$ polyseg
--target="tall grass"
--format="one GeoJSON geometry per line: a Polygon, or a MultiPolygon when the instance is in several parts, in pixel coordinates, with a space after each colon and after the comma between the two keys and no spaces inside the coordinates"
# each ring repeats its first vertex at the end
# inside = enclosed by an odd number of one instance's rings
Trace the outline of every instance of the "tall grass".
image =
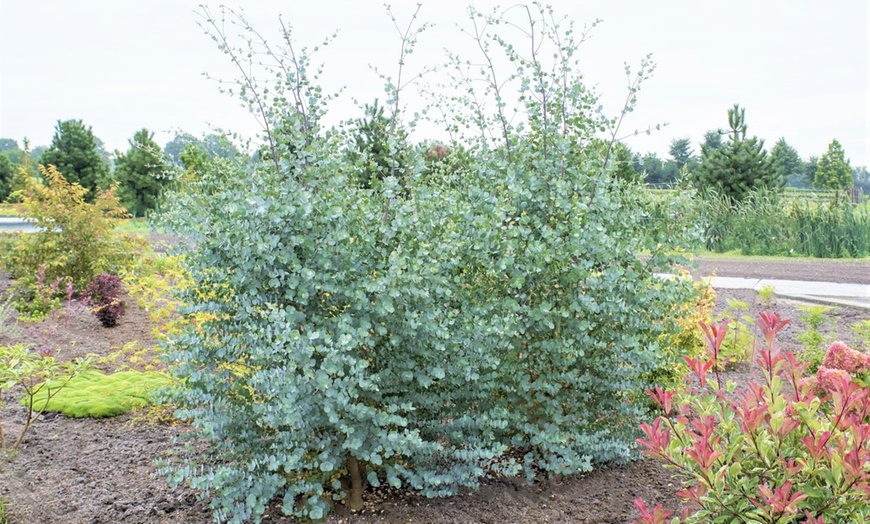
{"type": "Polygon", "coordinates": [[[647,200],[643,203],[645,212],[644,222],[645,234],[655,243],[669,244],[678,239],[683,245],[692,246],[697,250],[703,242],[706,223],[702,215],[702,208],[698,204],[698,193],[692,188],[684,187],[675,191],[665,190],[652,190],[646,192],[647,200]]]}
{"type": "Polygon", "coordinates": [[[699,215],[704,222],[708,249],[717,252],[737,250],[746,255],[786,255],[831,258],[870,257],[870,207],[863,204],[857,205],[845,198],[836,198],[823,202],[811,198],[789,199],[774,191],[756,191],[739,203],[713,192],[700,193],[698,199],[699,215]]]}

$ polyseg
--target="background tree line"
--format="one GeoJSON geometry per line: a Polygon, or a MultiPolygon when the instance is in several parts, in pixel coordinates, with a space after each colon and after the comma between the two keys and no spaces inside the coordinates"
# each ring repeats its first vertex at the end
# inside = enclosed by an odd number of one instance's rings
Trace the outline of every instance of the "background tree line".
{"type": "MultiPolygon", "coordinates": [[[[706,131],[696,148],[690,137],[673,138],[666,159],[653,152],[641,154],[623,143],[617,144],[609,158],[618,176],[654,186],[669,187],[686,181],[701,189],[716,188],[725,195],[740,200],[754,188],[848,189],[854,187],[870,194],[870,172],[866,166],[851,166],[840,143],[835,138],[821,157],[813,156],[804,158],[782,137],[767,151],[759,138],[749,135],[744,109],[736,105],[728,111],[729,130],[719,128],[706,131]]],[[[195,171],[210,159],[234,159],[242,154],[226,135],[212,133],[200,138],[180,131],[163,147],[154,141],[154,133],[144,128],[133,135],[126,151],[107,152],[104,144],[82,120],[58,121],[51,145],[31,147],[26,138],[22,144],[12,138],[0,138],[0,201],[15,201],[27,178],[39,176],[37,164],[53,164],[67,179],[88,189],[87,198],[92,202],[100,189],[109,189],[115,183],[120,199],[134,216],[142,216],[157,205],[159,196],[175,172],[195,171]]],[[[356,121],[357,138],[352,149],[367,156],[373,163],[365,176],[382,176],[381,171],[390,163],[386,124],[387,119],[376,101],[363,109],[364,117],[356,121]]],[[[406,132],[402,131],[402,148],[406,150],[411,146],[406,132]]],[[[443,161],[444,154],[440,150],[429,162],[443,161]]],[[[417,146],[426,151],[433,145],[425,141],[417,146]]],[[[262,153],[254,150],[251,160],[257,161],[262,153]]],[[[461,168],[456,159],[451,155],[452,168],[461,168]]]]}
{"type": "Polygon", "coordinates": [[[233,158],[239,151],[227,138],[215,133],[200,139],[185,133],[179,133],[162,148],[154,139],[154,132],[143,128],[130,137],[128,150],[109,153],[104,144],[82,120],[57,121],[51,145],[32,147],[26,137],[21,144],[13,138],[0,138],[0,201],[16,201],[28,178],[41,178],[37,165],[53,165],[69,182],[76,183],[87,189],[86,200],[92,203],[100,191],[115,187],[121,201],[132,215],[142,216],[157,205],[158,198],[179,168],[186,168],[184,159],[193,164],[199,158],[233,158]]]}
{"type": "Polygon", "coordinates": [[[672,139],[669,150],[669,158],[663,159],[654,153],[630,153],[635,174],[647,184],[669,186],[677,184],[684,177],[700,188],[718,187],[725,193],[739,199],[752,189],[764,186],[770,188],[786,187],[810,189],[848,189],[856,186],[866,192],[870,189],[870,173],[865,166],[852,168],[840,143],[835,138],[821,157],[811,156],[803,159],[784,137],[779,139],[768,152],[764,147],[764,141],[747,134],[745,110],[736,105],[728,111],[729,130],[712,129],[705,133],[698,152],[693,149],[691,139],[687,137],[672,139]]]}

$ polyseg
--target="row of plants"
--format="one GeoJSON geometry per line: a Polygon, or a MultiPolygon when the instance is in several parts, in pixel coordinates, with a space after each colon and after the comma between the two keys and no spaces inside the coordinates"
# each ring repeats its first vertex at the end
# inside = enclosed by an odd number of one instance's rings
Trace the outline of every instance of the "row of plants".
{"type": "Polygon", "coordinates": [[[733,202],[714,194],[704,195],[701,201],[701,213],[708,225],[707,248],[717,252],[737,250],[746,255],[794,255],[827,258],[870,257],[870,206],[863,204],[854,204],[848,198],[831,199],[826,202],[817,202],[810,199],[785,199],[780,192],[759,189],[740,202],[733,202]]]}
{"type": "Polygon", "coordinates": [[[704,227],[704,243],[696,247],[720,253],[737,251],[745,255],[800,256],[823,258],[857,258],[870,256],[870,203],[856,204],[844,196],[817,200],[810,196],[790,197],[777,190],[755,189],[738,202],[714,191],[698,191],[686,189],[682,191],[656,191],[649,194],[650,202],[647,209],[650,234],[655,234],[692,225],[704,227]]]}

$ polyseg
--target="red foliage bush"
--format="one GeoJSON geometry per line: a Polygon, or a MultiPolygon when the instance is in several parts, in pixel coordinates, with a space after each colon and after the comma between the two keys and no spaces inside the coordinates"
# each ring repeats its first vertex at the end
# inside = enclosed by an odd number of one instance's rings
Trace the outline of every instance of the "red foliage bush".
{"type": "Polygon", "coordinates": [[[118,276],[107,274],[97,275],[85,289],[83,295],[87,304],[92,307],[91,311],[104,327],[114,327],[125,312],[125,304],[119,297],[124,291],[123,283],[118,276]]]}

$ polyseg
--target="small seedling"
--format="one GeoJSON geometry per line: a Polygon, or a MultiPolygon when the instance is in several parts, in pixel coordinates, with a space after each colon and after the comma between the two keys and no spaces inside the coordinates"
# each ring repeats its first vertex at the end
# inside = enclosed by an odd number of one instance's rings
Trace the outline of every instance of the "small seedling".
{"type": "Polygon", "coordinates": [[[861,343],[865,348],[870,348],[870,319],[866,319],[856,323],[851,326],[851,329],[859,335],[861,343]]]}
{"type": "MultiPolygon", "coordinates": [[[[32,400],[34,395],[40,394],[50,399],[68,385],[69,381],[85,370],[90,364],[90,360],[79,360],[75,362],[59,363],[47,349],[37,353],[22,345],[7,347],[0,347],[0,407],[3,403],[2,394],[19,385],[23,390],[27,415],[25,423],[18,436],[13,442],[10,449],[14,450],[18,448],[32,424],[44,411],[44,406],[37,409],[32,400]]],[[[2,425],[0,423],[0,450],[7,451],[7,444],[2,425]]]]}
{"type": "Polygon", "coordinates": [[[773,285],[767,284],[761,288],[758,292],[758,297],[761,303],[764,307],[769,309],[771,307],[773,299],[775,295],[775,289],[773,285]]]}
{"type": "Polygon", "coordinates": [[[720,348],[720,357],[719,364],[726,366],[730,363],[734,364],[752,359],[755,339],[751,328],[754,324],[754,319],[747,314],[749,307],[748,303],[732,298],[727,298],[727,309],[717,317],[716,322],[726,321],[731,332],[720,348]]]}
{"type": "Polygon", "coordinates": [[[834,308],[818,305],[804,305],[798,308],[803,313],[799,314],[799,319],[806,325],[806,329],[801,333],[797,335],[797,339],[805,346],[802,356],[802,360],[808,363],[808,372],[815,372],[821,364],[824,357],[824,349],[825,337],[820,333],[819,329],[827,320],[826,314],[834,308]]]}

